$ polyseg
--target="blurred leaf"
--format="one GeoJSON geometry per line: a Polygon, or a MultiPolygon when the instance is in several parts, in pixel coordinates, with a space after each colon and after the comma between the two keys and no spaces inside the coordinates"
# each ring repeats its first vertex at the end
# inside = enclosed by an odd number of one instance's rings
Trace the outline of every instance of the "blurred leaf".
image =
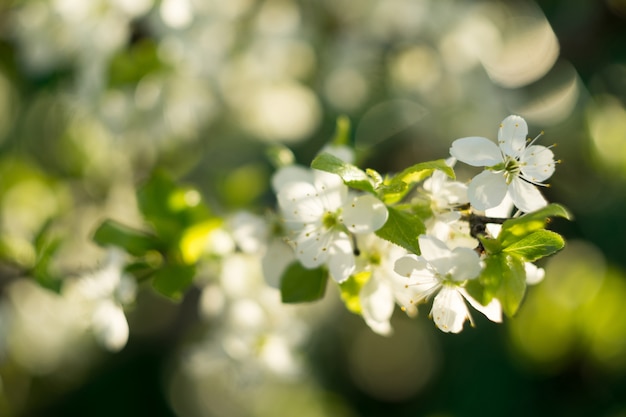
{"type": "Polygon", "coordinates": [[[36,256],[36,260],[33,269],[33,275],[37,282],[43,287],[56,292],[60,291],[62,281],[50,271],[50,266],[57,251],[60,247],[63,240],[58,237],[50,237],[50,229],[52,222],[48,220],[36,235],[34,243],[36,256]]]}
{"type": "Polygon", "coordinates": [[[374,233],[380,237],[404,248],[415,254],[420,254],[418,243],[418,236],[424,233],[426,229],[424,223],[419,217],[396,209],[392,207],[388,207],[389,216],[387,221],[384,226],[374,233]]]}
{"type": "Polygon", "coordinates": [[[286,270],[283,274],[281,282],[281,294],[282,302],[287,303],[294,303],[315,301],[322,298],[324,295],[327,283],[327,273],[323,268],[309,269],[304,268],[299,262],[293,262],[286,270]]]}
{"type": "Polygon", "coordinates": [[[192,283],[196,270],[195,266],[191,265],[167,264],[155,271],[152,284],[154,289],[160,293],[174,300],[179,300],[183,298],[184,293],[192,283]]]}
{"type": "Polygon", "coordinates": [[[146,184],[138,190],[137,197],[140,210],[148,222],[152,224],[158,236],[164,241],[170,244],[175,244],[185,229],[197,223],[208,219],[210,215],[208,208],[202,203],[200,195],[196,190],[189,188],[184,188],[177,185],[164,173],[156,172],[146,184]]]}
{"type": "Polygon", "coordinates": [[[534,212],[528,213],[520,217],[508,220],[503,223],[498,239],[502,244],[503,247],[507,247],[517,241],[521,238],[545,227],[546,223],[550,217],[562,217],[567,219],[571,219],[571,215],[563,206],[556,204],[551,204],[543,208],[534,212]]]}
{"type": "Polygon", "coordinates": [[[311,164],[312,168],[336,174],[340,176],[346,185],[352,188],[369,192],[374,194],[375,191],[369,176],[364,171],[353,165],[343,161],[335,156],[328,153],[322,153],[315,158],[311,164]]]}
{"type": "Polygon", "coordinates": [[[111,59],[109,70],[109,85],[115,87],[122,86],[131,84],[135,85],[147,74],[158,70],[164,67],[158,56],[158,45],[152,40],[148,39],[144,39],[134,44],[128,49],[123,49],[111,59]]]}
{"type": "Polygon", "coordinates": [[[339,284],[342,299],[348,310],[357,314],[361,314],[360,292],[363,287],[368,281],[372,273],[368,271],[364,271],[359,273],[352,275],[345,281],[339,284]]]}
{"type": "Polygon", "coordinates": [[[138,230],[134,229],[112,220],[105,220],[98,228],[94,234],[93,238],[94,242],[101,246],[113,246],[121,248],[125,250],[132,255],[137,256],[141,256],[151,250],[157,250],[160,245],[159,240],[154,236],[138,230]]]}
{"type": "Polygon", "coordinates": [[[503,249],[503,251],[518,256],[524,260],[530,262],[532,262],[543,257],[548,256],[558,251],[564,247],[565,243],[562,237],[557,233],[550,231],[541,229],[524,237],[503,249]]]}
{"type": "Polygon", "coordinates": [[[336,123],[336,128],[334,136],[331,142],[332,145],[339,146],[347,146],[350,144],[351,126],[350,120],[347,116],[343,115],[337,118],[336,123]]]}
{"type": "Polygon", "coordinates": [[[183,261],[188,264],[191,264],[197,262],[206,249],[207,241],[210,233],[220,226],[222,223],[222,219],[214,218],[207,221],[193,225],[185,230],[180,240],[180,249],[183,261]]]}
{"type": "Polygon", "coordinates": [[[286,166],[293,165],[295,162],[295,157],[293,153],[290,149],[285,146],[281,144],[277,144],[267,148],[266,155],[272,166],[276,169],[286,166]]]}

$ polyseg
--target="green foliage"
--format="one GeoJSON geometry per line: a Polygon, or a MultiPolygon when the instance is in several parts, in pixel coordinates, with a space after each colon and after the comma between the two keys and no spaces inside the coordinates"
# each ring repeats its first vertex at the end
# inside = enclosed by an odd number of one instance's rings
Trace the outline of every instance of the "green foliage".
{"type": "Polygon", "coordinates": [[[532,213],[528,213],[520,217],[508,220],[503,223],[498,239],[504,247],[508,246],[519,239],[536,231],[545,228],[546,224],[550,217],[560,217],[571,220],[571,216],[567,210],[562,206],[557,204],[551,204],[532,213]]]}
{"type": "Polygon", "coordinates": [[[163,295],[164,295],[174,300],[180,300],[182,297],[185,291],[191,284],[196,271],[195,266],[191,265],[171,264],[167,264],[155,271],[153,279],[153,288],[163,295]]]}
{"type": "Polygon", "coordinates": [[[94,242],[101,246],[112,246],[121,248],[130,254],[136,256],[141,256],[151,250],[158,250],[161,245],[156,236],[129,227],[113,220],[107,219],[96,230],[93,237],[94,242]]]}
{"type": "Polygon", "coordinates": [[[538,230],[505,247],[502,251],[517,256],[527,262],[532,262],[555,253],[564,247],[564,240],[560,235],[554,232],[546,230],[538,230]]]}
{"type": "Polygon", "coordinates": [[[446,164],[444,159],[430,161],[416,164],[389,178],[385,181],[382,196],[383,201],[388,204],[392,204],[401,200],[413,188],[410,186],[422,181],[433,174],[434,170],[439,170],[443,172],[449,177],[455,179],[455,174],[452,168],[446,164]]]}
{"type": "Polygon", "coordinates": [[[363,287],[371,277],[371,273],[366,271],[349,276],[347,280],[343,282],[339,285],[341,298],[343,301],[347,309],[356,314],[361,314],[362,310],[360,299],[360,292],[363,287]]]}
{"type": "Polygon", "coordinates": [[[61,238],[57,236],[52,236],[50,229],[52,222],[48,220],[36,235],[34,241],[35,252],[36,256],[33,268],[33,276],[38,283],[45,288],[58,292],[60,291],[62,280],[51,271],[51,264],[55,255],[60,247],[62,242],[61,238]]]}
{"type": "Polygon", "coordinates": [[[369,192],[375,195],[375,189],[371,179],[366,172],[355,166],[346,162],[335,156],[328,153],[322,153],[315,158],[311,164],[312,168],[339,175],[347,186],[356,189],[369,192]]]}
{"type": "Polygon", "coordinates": [[[322,298],[324,296],[328,278],[327,272],[323,268],[310,269],[306,269],[298,262],[294,262],[287,268],[282,277],[280,289],[283,303],[295,303],[315,301],[322,298]]]}
{"type": "Polygon", "coordinates": [[[419,255],[418,236],[424,233],[426,229],[424,224],[420,217],[397,209],[392,207],[388,207],[389,218],[383,227],[375,232],[378,236],[404,248],[411,252],[419,255]]]}

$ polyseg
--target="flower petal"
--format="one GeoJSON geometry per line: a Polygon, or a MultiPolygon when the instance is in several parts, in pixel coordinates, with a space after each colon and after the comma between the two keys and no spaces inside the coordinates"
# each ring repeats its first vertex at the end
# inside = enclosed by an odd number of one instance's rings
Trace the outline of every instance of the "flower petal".
{"type": "Polygon", "coordinates": [[[444,285],[434,299],[431,311],[432,318],[439,329],[445,332],[459,333],[463,328],[463,324],[469,317],[469,311],[461,295],[458,291],[456,287],[444,285]]]}
{"type": "Polygon", "coordinates": [[[487,305],[485,306],[481,304],[467,293],[465,289],[461,288],[457,291],[468,301],[471,306],[486,316],[490,320],[493,322],[500,323],[502,322],[502,310],[500,302],[495,298],[487,305]]]}
{"type": "Polygon", "coordinates": [[[538,190],[536,186],[530,184],[519,178],[515,178],[509,185],[508,190],[516,207],[523,212],[531,212],[539,209],[547,205],[547,202],[538,190]]]}
{"type": "Polygon", "coordinates": [[[420,235],[418,239],[421,255],[435,270],[440,275],[445,276],[454,265],[452,258],[452,252],[445,243],[433,236],[424,235],[420,235]]]}
{"type": "Polygon", "coordinates": [[[468,187],[468,195],[471,205],[478,210],[484,210],[495,207],[501,203],[507,191],[507,185],[503,175],[499,173],[495,173],[488,171],[484,171],[472,179],[468,187]]]}
{"type": "Polygon", "coordinates": [[[268,285],[275,288],[280,288],[281,280],[282,276],[289,264],[295,260],[294,250],[291,247],[281,240],[276,238],[271,240],[264,255],[262,257],[262,269],[265,280],[268,285]]]}
{"type": "Polygon", "coordinates": [[[450,154],[459,160],[469,165],[476,166],[494,166],[504,161],[500,150],[496,144],[487,138],[481,137],[466,137],[454,141],[450,149],[450,154]]]}
{"type": "Polygon", "coordinates": [[[298,229],[303,227],[307,223],[320,221],[325,211],[324,207],[316,189],[311,183],[297,181],[286,184],[277,194],[277,200],[282,212],[283,217],[288,227],[298,229]]]}
{"type": "Polygon", "coordinates": [[[480,260],[478,254],[473,249],[462,247],[456,247],[451,254],[451,260],[454,266],[450,269],[449,273],[454,281],[464,281],[468,279],[476,278],[480,274],[481,270],[480,260]]]}
{"type": "Polygon", "coordinates": [[[368,233],[373,232],[381,228],[387,220],[388,216],[388,211],[385,205],[379,200],[371,194],[367,194],[355,198],[351,203],[344,206],[343,211],[342,221],[351,232],[356,233],[368,233]]]}
{"type": "Polygon", "coordinates": [[[284,186],[291,182],[302,182],[313,183],[313,173],[311,169],[296,165],[290,165],[283,167],[276,171],[271,180],[272,186],[275,192],[279,192],[284,186]]]}
{"type": "Polygon", "coordinates": [[[327,264],[330,274],[334,280],[340,283],[346,280],[353,272],[355,268],[355,261],[353,249],[351,241],[347,234],[341,232],[339,233],[333,233],[334,237],[328,251],[329,252],[328,257],[327,264]]]}
{"type": "Polygon", "coordinates": [[[321,203],[326,210],[333,212],[337,211],[346,201],[348,193],[348,187],[344,184],[342,179],[338,175],[318,170],[313,170],[314,176],[314,185],[318,192],[316,196],[321,200],[321,203]]]}
{"type": "Polygon", "coordinates": [[[515,156],[515,157],[521,155],[525,148],[528,131],[527,123],[521,116],[511,115],[504,119],[501,124],[498,133],[498,143],[501,149],[506,155],[515,156]]]}
{"type": "Polygon", "coordinates": [[[525,178],[533,182],[541,182],[551,177],[555,170],[554,154],[549,148],[537,145],[527,147],[520,160],[521,164],[521,172],[525,178]]]}
{"type": "Polygon", "coordinates": [[[537,266],[530,262],[525,262],[526,281],[527,285],[534,285],[540,283],[544,279],[545,275],[545,270],[537,266]]]}
{"type": "Polygon", "coordinates": [[[121,350],[126,345],[129,335],[129,326],[123,311],[121,307],[110,300],[102,300],[95,309],[92,316],[92,329],[97,341],[104,347],[110,351],[116,352],[121,350]]]}
{"type": "Polygon", "coordinates": [[[361,290],[359,296],[363,317],[367,325],[375,332],[382,335],[390,335],[392,331],[389,321],[392,315],[395,305],[392,291],[389,286],[372,275],[372,276],[361,290]]]}

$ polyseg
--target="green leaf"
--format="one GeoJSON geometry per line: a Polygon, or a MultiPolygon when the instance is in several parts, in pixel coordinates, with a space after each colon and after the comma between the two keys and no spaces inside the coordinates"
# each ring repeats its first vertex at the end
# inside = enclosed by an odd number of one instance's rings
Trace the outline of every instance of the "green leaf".
{"type": "MultiPolygon", "coordinates": [[[[504,312],[507,316],[512,317],[517,311],[524,297],[526,288],[526,275],[523,261],[518,257],[503,253],[499,253],[485,258],[485,267],[478,278],[484,289],[482,294],[482,298],[476,298],[484,305],[488,304],[493,298],[497,298],[500,302],[504,312]]],[[[480,297],[476,288],[469,288],[480,297]]]]}
{"type": "Polygon", "coordinates": [[[334,136],[331,142],[333,145],[340,146],[346,146],[350,143],[351,127],[350,119],[347,116],[343,115],[337,118],[336,123],[336,128],[334,136]]]}
{"type": "Polygon", "coordinates": [[[385,185],[381,189],[380,195],[384,202],[388,204],[392,204],[401,200],[411,189],[410,185],[422,181],[431,175],[436,170],[440,170],[453,179],[456,177],[453,169],[447,165],[444,159],[430,161],[416,164],[389,178],[385,181],[385,185]]]}
{"type": "Polygon", "coordinates": [[[327,281],[327,274],[325,270],[321,268],[311,269],[306,269],[298,262],[293,262],[284,273],[281,280],[281,294],[282,302],[287,303],[295,303],[315,301],[322,298],[325,292],[327,281]]]}
{"type": "Polygon", "coordinates": [[[154,236],[138,230],[134,229],[112,220],[105,220],[98,228],[95,232],[93,238],[94,242],[101,246],[113,246],[118,247],[135,256],[141,256],[151,250],[157,250],[159,247],[159,240],[154,236]]]}
{"type": "Polygon", "coordinates": [[[163,241],[175,243],[185,229],[210,217],[209,209],[202,203],[199,192],[191,188],[178,186],[168,176],[161,172],[156,172],[144,186],[139,189],[137,196],[140,210],[147,221],[153,225],[157,234],[163,241]]]}
{"type": "Polygon", "coordinates": [[[387,221],[384,226],[374,233],[380,237],[404,248],[411,252],[419,255],[418,236],[424,233],[426,229],[424,223],[419,217],[396,209],[392,207],[388,207],[389,216],[387,221]]]}
{"type": "Polygon", "coordinates": [[[196,271],[195,267],[191,265],[167,264],[155,271],[152,283],[154,289],[163,295],[177,301],[183,298],[184,292],[188,289],[192,282],[196,271]]]}
{"type": "Polygon", "coordinates": [[[364,271],[359,273],[352,275],[345,281],[339,284],[342,299],[348,310],[356,314],[361,314],[362,310],[360,300],[360,291],[370,278],[372,272],[364,271]]]}
{"type": "Polygon", "coordinates": [[[482,236],[477,236],[486,252],[490,254],[494,254],[498,253],[502,251],[502,247],[500,243],[497,239],[493,239],[482,236]]]}
{"type": "Polygon", "coordinates": [[[534,212],[528,213],[520,217],[508,220],[503,223],[498,239],[502,244],[503,247],[507,247],[521,238],[534,232],[540,229],[544,229],[547,222],[550,217],[559,217],[571,219],[571,215],[563,206],[556,204],[551,204],[534,212]]]}
{"type": "Polygon", "coordinates": [[[50,230],[52,222],[48,220],[35,236],[34,242],[36,254],[36,260],[33,269],[33,276],[39,284],[43,287],[58,293],[61,289],[62,280],[51,271],[51,265],[55,255],[62,243],[62,239],[58,237],[52,237],[50,230]]]}
{"type": "Polygon", "coordinates": [[[336,174],[340,176],[346,185],[352,188],[369,192],[375,194],[374,187],[368,175],[364,171],[353,165],[343,161],[335,156],[328,153],[322,153],[315,158],[311,164],[312,168],[336,174]]]}
{"type": "Polygon", "coordinates": [[[548,256],[560,250],[564,247],[565,243],[562,237],[558,234],[554,232],[542,229],[532,233],[504,248],[503,251],[520,257],[525,261],[532,262],[546,256],[548,256]]]}

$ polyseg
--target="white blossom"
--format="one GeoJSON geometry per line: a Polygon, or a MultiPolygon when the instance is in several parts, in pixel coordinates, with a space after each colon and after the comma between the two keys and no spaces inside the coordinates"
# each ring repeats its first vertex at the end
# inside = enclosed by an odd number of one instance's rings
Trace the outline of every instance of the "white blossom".
{"type": "Polygon", "coordinates": [[[467,293],[463,287],[465,281],[476,278],[481,270],[480,260],[476,252],[468,248],[459,247],[452,249],[448,248],[445,243],[432,236],[421,235],[418,239],[421,252],[421,256],[411,254],[398,259],[395,264],[395,272],[408,278],[407,288],[411,288],[416,295],[411,302],[419,303],[427,300],[431,295],[435,295],[431,311],[431,315],[438,328],[445,332],[459,333],[463,328],[463,324],[467,319],[472,320],[468,309],[465,300],[491,320],[497,322],[501,322],[501,307],[497,300],[486,306],[482,306],[467,293]]]}
{"type": "Polygon", "coordinates": [[[338,282],[342,282],[348,278],[355,268],[354,250],[351,234],[362,234],[374,232],[385,224],[388,214],[386,207],[380,200],[369,194],[357,196],[349,192],[347,187],[339,176],[316,170],[309,170],[294,166],[290,166],[281,169],[275,176],[273,181],[285,226],[289,232],[288,240],[294,247],[296,256],[305,268],[315,268],[323,265],[327,266],[332,277],[338,282]]]}
{"type": "Polygon", "coordinates": [[[498,145],[483,137],[468,137],[455,140],[450,149],[451,155],[464,163],[474,166],[483,166],[487,168],[471,180],[468,191],[470,202],[475,209],[482,210],[494,207],[501,203],[507,193],[511,197],[516,207],[525,212],[533,211],[545,206],[547,202],[535,186],[546,186],[542,182],[548,179],[554,172],[556,163],[553,153],[549,147],[533,144],[540,135],[527,145],[527,137],[528,129],[525,120],[519,116],[511,115],[504,119],[500,126],[498,133],[498,145]]]}

